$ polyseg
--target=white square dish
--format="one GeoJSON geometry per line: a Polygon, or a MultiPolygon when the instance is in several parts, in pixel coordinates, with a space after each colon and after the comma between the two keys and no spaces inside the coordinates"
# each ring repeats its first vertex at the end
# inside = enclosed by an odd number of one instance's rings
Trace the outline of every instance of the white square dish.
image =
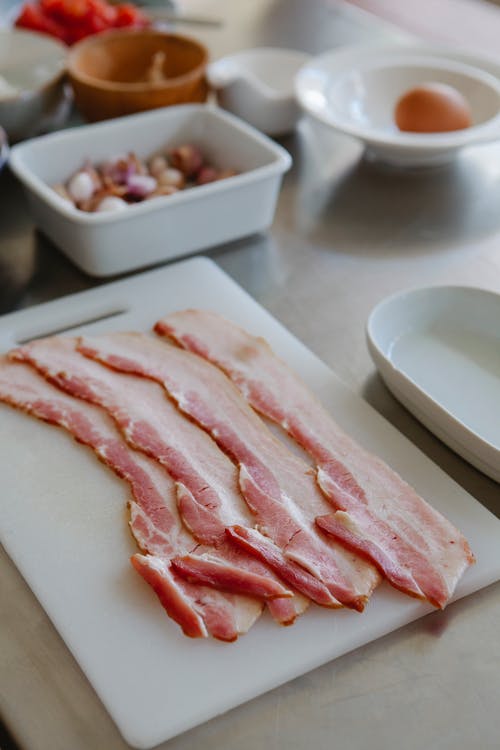
{"type": "Polygon", "coordinates": [[[205,105],[181,105],[67,130],[29,140],[12,148],[10,159],[11,169],[24,185],[36,224],[80,269],[93,276],[108,276],[162,262],[267,229],[272,223],[283,173],[291,166],[291,157],[283,148],[237,118],[219,109],[205,105]],[[120,153],[133,151],[142,159],[159,150],[177,146],[183,143],[194,143],[201,148],[209,160],[222,169],[236,169],[236,176],[137,204],[120,213],[87,213],[74,207],[58,195],[51,186],[65,181],[87,160],[98,163],[120,153]]]}

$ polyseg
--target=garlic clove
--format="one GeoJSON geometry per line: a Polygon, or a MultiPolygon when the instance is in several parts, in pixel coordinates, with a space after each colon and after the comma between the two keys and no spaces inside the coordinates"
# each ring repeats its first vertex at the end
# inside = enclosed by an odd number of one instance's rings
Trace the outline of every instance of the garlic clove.
{"type": "Polygon", "coordinates": [[[173,168],[166,168],[158,177],[158,184],[164,186],[173,186],[177,188],[182,188],[185,183],[185,178],[183,174],[180,170],[173,168]]]}
{"type": "Polygon", "coordinates": [[[128,208],[128,204],[122,199],[116,196],[107,196],[101,201],[95,210],[98,212],[119,212],[127,208],[128,208]]]}
{"type": "Polygon", "coordinates": [[[158,179],[168,168],[168,164],[167,160],[164,156],[160,155],[156,155],[150,159],[148,166],[149,166],[149,170],[153,177],[158,179]]]}
{"type": "Polygon", "coordinates": [[[95,187],[91,175],[84,171],[80,171],[73,175],[68,184],[67,190],[72,199],[77,203],[88,200],[93,195],[95,187]]]}

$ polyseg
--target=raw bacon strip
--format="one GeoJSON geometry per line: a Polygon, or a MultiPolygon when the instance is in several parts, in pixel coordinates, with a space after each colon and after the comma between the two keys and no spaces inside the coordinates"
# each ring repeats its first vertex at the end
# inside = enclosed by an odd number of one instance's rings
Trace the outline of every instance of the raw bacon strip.
{"type": "Polygon", "coordinates": [[[293,597],[292,592],[286,590],[278,583],[267,577],[248,572],[242,572],[234,567],[219,561],[193,555],[187,555],[172,559],[172,567],[188,581],[199,583],[203,581],[207,585],[233,593],[241,593],[245,588],[248,595],[264,599],[273,599],[285,596],[293,597]]]}
{"type": "MultiPolygon", "coordinates": [[[[167,563],[159,558],[151,556],[136,554],[131,559],[133,565],[136,570],[153,589],[157,595],[162,605],[172,619],[180,624],[185,635],[194,638],[207,636],[207,631],[203,621],[186,599],[182,586],[176,585],[173,575],[167,563]]],[[[224,640],[234,641],[237,636],[233,627],[229,634],[225,632],[224,640]]]]}
{"type": "Polygon", "coordinates": [[[331,600],[328,590],[322,584],[299,565],[287,560],[281,550],[268,539],[254,529],[249,529],[236,525],[226,529],[227,536],[243,549],[253,554],[267,564],[279,575],[285,578],[299,590],[303,585],[305,580],[309,589],[316,586],[315,601],[324,606],[331,606],[331,600]]]}
{"type": "MultiPolygon", "coordinates": [[[[244,527],[237,525],[225,527],[219,525],[216,533],[223,533],[238,546],[256,557],[277,573],[280,577],[298,590],[307,594],[310,599],[321,606],[330,607],[340,606],[324,585],[304,569],[300,568],[301,576],[297,575],[297,565],[292,561],[287,559],[280,548],[256,529],[248,529],[252,543],[243,543],[238,535],[231,533],[233,529],[243,529],[244,527]]],[[[214,523],[212,512],[201,506],[187,490],[184,486],[179,494],[180,501],[179,505],[182,516],[188,527],[192,528],[194,518],[197,524],[201,520],[211,529],[214,523]]],[[[283,607],[286,602],[280,598],[269,604],[283,607]]],[[[220,544],[215,537],[211,537],[215,544],[220,544]]]]}
{"type": "Polygon", "coordinates": [[[207,630],[216,639],[227,642],[235,642],[239,635],[246,633],[260,613],[260,608],[256,611],[255,604],[249,600],[250,606],[241,606],[243,597],[239,596],[232,601],[230,597],[198,584],[190,584],[169,568],[167,560],[155,556],[135,554],[131,559],[133,566],[156,593],[161,603],[173,619],[183,617],[183,633],[192,637],[190,628],[191,624],[196,634],[196,609],[193,613],[184,611],[186,607],[185,599],[176,595],[184,590],[191,591],[191,597],[195,606],[200,609],[203,619],[201,623],[206,634],[207,630]]]}
{"type": "Polygon", "coordinates": [[[206,430],[239,467],[239,484],[247,503],[257,517],[260,529],[283,550],[284,558],[299,564],[320,581],[340,603],[361,611],[380,577],[373,566],[334,541],[327,541],[317,533],[314,517],[329,512],[329,505],[319,490],[308,466],[275,438],[225,375],[197,356],[164,343],[157,339],[139,333],[119,333],[91,338],[83,338],[78,348],[80,352],[113,368],[152,379],[162,384],[179,408],[206,430]]]}
{"type": "Polygon", "coordinates": [[[189,310],[171,314],[156,324],[155,331],[215,364],[229,376],[254,408],[283,427],[316,461],[318,483],[337,512],[318,519],[318,524],[346,545],[371,559],[394,586],[410,595],[427,599],[436,607],[444,607],[462,574],[474,559],[466,540],[454,526],[428,504],[384,462],[368,453],[342,431],[308,389],[273,352],[264,340],[250,335],[230,322],[211,312],[189,310]]]}
{"type": "MultiPolygon", "coordinates": [[[[226,540],[225,527],[231,523],[253,524],[252,520],[239,494],[236,471],[230,462],[207,435],[192,424],[166,399],[162,388],[142,379],[117,374],[85,358],[75,351],[75,341],[67,338],[53,338],[36,341],[12,352],[10,357],[31,363],[53,383],[70,394],[102,407],[110,414],[130,445],[148,454],[165,467],[176,483],[177,503],[184,521],[199,543],[217,547],[217,556],[238,568],[274,578],[270,570],[253,558],[243,554],[226,540]]],[[[269,601],[268,606],[273,617],[281,624],[290,624],[307,607],[307,600],[297,594],[291,599],[282,598],[269,601]]]]}
{"type": "Polygon", "coordinates": [[[102,410],[74,399],[55,388],[28,365],[11,362],[3,356],[0,360],[0,400],[44,421],[62,427],[79,442],[93,449],[100,461],[121,478],[127,481],[132,491],[132,511],[130,524],[134,535],[142,549],[154,554],[174,555],[195,549],[198,545],[175,516],[175,486],[166,473],[154,462],[129,448],[106,413],[102,410]]]}
{"type": "Polygon", "coordinates": [[[203,551],[179,521],[175,508],[175,486],[164,470],[154,462],[128,447],[105,412],[89,404],[78,401],[54,388],[31,368],[21,363],[12,363],[3,356],[0,360],[0,400],[46,422],[63,427],[79,442],[93,449],[99,459],[117,475],[128,482],[132,493],[130,527],[141,548],[153,554],[145,555],[135,554],[131,560],[136,569],[154,589],[167,612],[181,627],[186,635],[193,637],[206,637],[208,631],[215,638],[231,641],[249,628],[260,612],[259,604],[240,597],[236,598],[227,597],[202,586],[187,583],[168,567],[167,557],[191,552],[195,549],[203,551]]]}

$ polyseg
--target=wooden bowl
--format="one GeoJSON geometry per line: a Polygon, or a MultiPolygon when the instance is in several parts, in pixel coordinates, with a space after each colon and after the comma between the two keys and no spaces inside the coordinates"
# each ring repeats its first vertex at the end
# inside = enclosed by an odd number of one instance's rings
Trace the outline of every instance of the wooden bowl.
{"type": "Polygon", "coordinates": [[[149,29],[137,30],[121,30],[102,33],[79,42],[70,51],[67,64],[69,77],[74,91],[76,105],[84,117],[91,121],[97,121],[170,105],[205,101],[208,93],[205,71],[208,60],[208,52],[204,45],[192,38],[149,29]]]}

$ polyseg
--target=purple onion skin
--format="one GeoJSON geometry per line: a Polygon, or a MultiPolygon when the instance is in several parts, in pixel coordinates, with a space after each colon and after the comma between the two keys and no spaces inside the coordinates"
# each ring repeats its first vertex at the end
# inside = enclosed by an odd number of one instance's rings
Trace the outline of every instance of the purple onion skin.
{"type": "Polygon", "coordinates": [[[127,188],[127,196],[130,200],[135,201],[143,200],[157,188],[157,180],[153,177],[145,175],[131,175],[128,179],[126,184],[127,188]]]}
{"type": "Polygon", "coordinates": [[[218,178],[218,173],[216,169],[212,167],[208,166],[203,166],[199,171],[196,178],[196,184],[201,185],[216,181],[218,178]]]}
{"type": "Polygon", "coordinates": [[[102,174],[112,180],[112,182],[118,185],[127,185],[129,179],[137,173],[137,167],[133,160],[119,159],[115,161],[107,162],[102,168],[102,174]]]}

